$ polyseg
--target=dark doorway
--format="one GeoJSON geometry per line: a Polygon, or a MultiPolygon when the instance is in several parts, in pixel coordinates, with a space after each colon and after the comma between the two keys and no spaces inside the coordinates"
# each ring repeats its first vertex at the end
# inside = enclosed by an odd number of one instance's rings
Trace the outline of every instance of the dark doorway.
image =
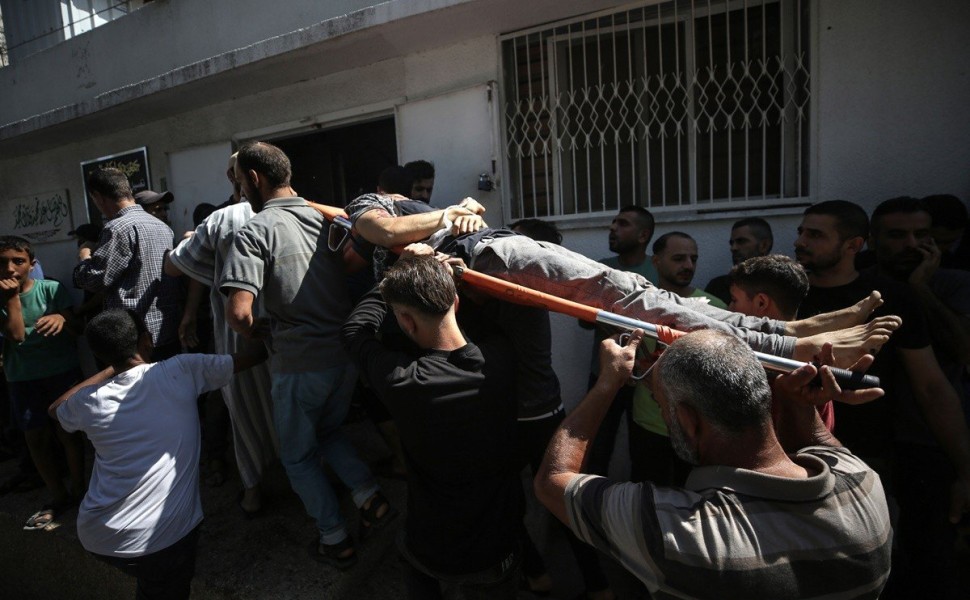
{"type": "Polygon", "coordinates": [[[377,120],[271,140],[287,154],[291,161],[293,170],[292,185],[300,196],[316,202],[342,207],[362,193],[375,191],[379,174],[386,167],[397,164],[395,125],[393,116],[377,120]]]}

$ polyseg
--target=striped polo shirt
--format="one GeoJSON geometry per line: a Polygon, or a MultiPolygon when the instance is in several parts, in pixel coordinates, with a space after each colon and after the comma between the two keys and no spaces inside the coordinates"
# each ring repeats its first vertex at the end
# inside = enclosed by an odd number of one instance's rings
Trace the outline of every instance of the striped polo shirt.
{"type": "Polygon", "coordinates": [[[578,475],[571,480],[564,492],[570,526],[579,538],[611,555],[646,585],[654,598],[877,598],[889,574],[892,533],[884,492],[878,474],[844,448],[809,446],[792,458],[815,475],[805,479],[790,479],[724,466],[695,467],[682,490],[649,484],[618,483],[593,475],[578,475]]]}

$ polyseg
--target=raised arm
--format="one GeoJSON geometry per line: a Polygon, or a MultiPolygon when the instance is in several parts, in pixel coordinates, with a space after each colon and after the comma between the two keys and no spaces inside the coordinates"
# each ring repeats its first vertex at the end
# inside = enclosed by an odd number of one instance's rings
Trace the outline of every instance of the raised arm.
{"type": "Polygon", "coordinates": [[[482,218],[467,208],[456,205],[441,210],[396,217],[381,208],[370,209],[355,220],[355,227],[360,236],[369,242],[384,247],[392,247],[424,240],[440,229],[459,229],[460,233],[480,229],[484,224],[482,218]]]}
{"type": "Polygon", "coordinates": [[[643,336],[642,330],[635,330],[627,346],[620,347],[614,338],[607,338],[601,346],[600,353],[601,362],[600,375],[596,383],[583,400],[564,420],[550,442],[534,482],[535,495],[555,516],[568,525],[564,493],[571,479],[580,473],[586,460],[589,448],[615,395],[629,379],[633,369],[637,348],[643,336]]]}
{"type": "Polygon", "coordinates": [[[19,298],[20,288],[20,282],[12,277],[5,279],[0,279],[0,300],[4,305],[4,313],[0,314],[0,323],[4,337],[8,338],[17,343],[23,342],[26,336],[26,330],[22,312],[22,306],[19,298]]]}
{"type": "Polygon", "coordinates": [[[57,420],[56,409],[70,398],[82,388],[90,385],[94,385],[102,383],[115,375],[115,370],[113,366],[109,366],[103,370],[75,385],[69,389],[56,399],[48,408],[48,413],[51,418],[57,420]]]}
{"type": "MultiPolygon", "coordinates": [[[[820,371],[814,364],[808,364],[788,374],[778,376],[772,382],[774,424],[779,441],[786,452],[793,453],[808,446],[841,446],[840,442],[825,426],[816,408],[830,400],[850,404],[862,404],[882,397],[884,393],[881,388],[870,388],[854,391],[843,391],[828,368],[834,361],[831,344],[824,344],[819,361],[823,364],[820,371]],[[817,373],[821,380],[821,387],[812,383],[817,373]]],[[[873,355],[865,355],[849,368],[853,371],[864,372],[870,367],[874,359],[873,355]]]]}

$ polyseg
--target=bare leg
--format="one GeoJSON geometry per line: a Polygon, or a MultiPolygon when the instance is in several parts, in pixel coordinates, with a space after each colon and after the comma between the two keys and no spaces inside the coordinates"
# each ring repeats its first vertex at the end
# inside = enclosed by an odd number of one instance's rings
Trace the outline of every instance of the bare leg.
{"type": "Polygon", "coordinates": [[[786,324],[786,334],[798,337],[805,337],[849,328],[866,323],[874,311],[883,304],[880,292],[872,291],[868,296],[851,306],[838,310],[795,321],[791,321],[786,324]]]}
{"type": "Polygon", "coordinates": [[[793,358],[805,362],[811,362],[819,355],[823,344],[827,342],[832,343],[836,367],[848,368],[866,353],[876,353],[888,340],[890,336],[902,323],[898,316],[885,316],[874,319],[868,323],[828,333],[823,333],[797,339],[793,358]]]}

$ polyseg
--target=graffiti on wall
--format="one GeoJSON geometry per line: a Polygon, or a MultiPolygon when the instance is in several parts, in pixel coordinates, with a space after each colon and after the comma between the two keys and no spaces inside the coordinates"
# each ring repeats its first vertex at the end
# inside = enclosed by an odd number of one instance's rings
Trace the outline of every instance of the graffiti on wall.
{"type": "Polygon", "coordinates": [[[36,243],[59,241],[72,239],[68,232],[73,229],[72,214],[67,190],[59,190],[10,199],[0,199],[0,231],[5,235],[18,235],[36,243]]]}

